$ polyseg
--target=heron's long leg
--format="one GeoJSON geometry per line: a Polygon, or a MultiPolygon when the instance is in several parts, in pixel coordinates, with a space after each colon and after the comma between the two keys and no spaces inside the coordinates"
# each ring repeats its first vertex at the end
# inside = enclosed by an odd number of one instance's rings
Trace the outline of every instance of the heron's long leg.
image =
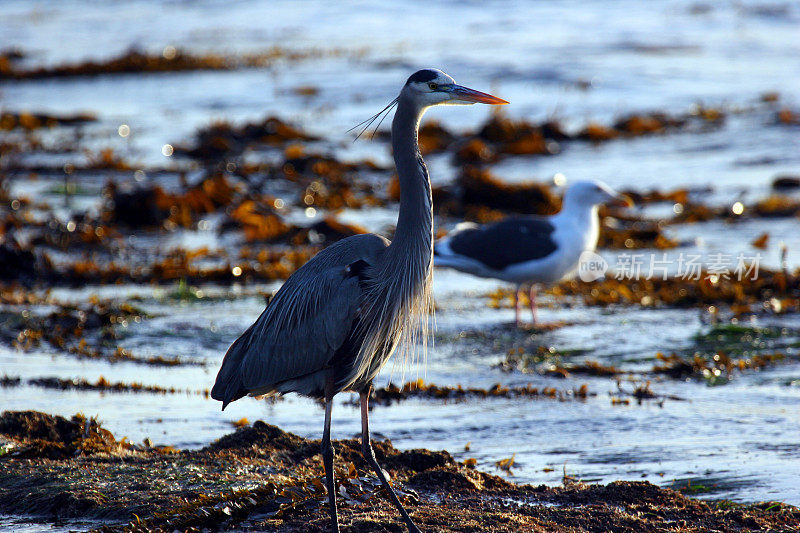
{"type": "Polygon", "coordinates": [[[331,520],[331,532],[338,533],[339,529],[336,498],[336,492],[333,465],[334,451],[330,441],[330,432],[332,409],[334,392],[333,391],[333,381],[332,376],[327,379],[325,395],[325,417],[324,430],[321,445],[321,453],[324,465],[326,477],[326,484],[328,495],[331,520]]]}
{"type": "Polygon", "coordinates": [[[536,325],[537,321],[536,300],[536,285],[531,283],[529,295],[530,303],[530,307],[532,315],[533,324],[536,325]]]}
{"type": "Polygon", "coordinates": [[[368,405],[371,386],[364,391],[360,392],[360,400],[362,427],[362,453],[364,457],[373,469],[390,497],[390,498],[399,511],[408,528],[411,533],[420,533],[420,531],[414,523],[403,506],[387,479],[376,459],[370,440],[368,405]]]}

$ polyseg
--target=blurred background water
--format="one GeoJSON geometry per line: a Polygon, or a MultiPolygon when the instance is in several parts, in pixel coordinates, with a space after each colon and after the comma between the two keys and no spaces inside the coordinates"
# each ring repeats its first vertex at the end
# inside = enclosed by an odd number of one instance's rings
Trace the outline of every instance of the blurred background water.
{"type": "MultiPolygon", "coordinates": [[[[772,111],[760,104],[764,93],[779,92],[782,105],[796,109],[800,103],[800,7],[796,2],[604,1],[390,2],[225,2],[221,1],[45,2],[8,0],[1,6],[0,49],[19,47],[28,66],[106,59],[131,48],[168,54],[172,47],[199,53],[245,54],[276,47],[320,53],[299,61],[280,60],[268,68],[225,71],[122,75],[6,82],[0,83],[0,108],[58,113],[93,112],[100,120],[84,128],[86,147],[108,147],[143,166],[170,164],[161,147],[187,141],[196,129],[219,119],[245,121],[276,114],[323,138],[318,145],[342,159],[367,157],[388,165],[392,160],[385,142],[353,142],[345,131],[385,105],[415,69],[431,66],[443,69],[461,83],[511,100],[506,114],[537,122],[554,117],[574,130],[590,121],[608,122],[622,114],[658,110],[683,114],[700,105],[732,110],[723,127],[707,132],[674,133],[595,145],[573,145],[555,157],[506,159],[492,170],[506,180],[549,180],[558,172],[571,179],[600,178],[615,187],[640,191],[710,186],[704,200],[715,206],[764,198],[775,175],[797,173],[800,166],[799,128],[776,124],[772,111]],[[130,136],[118,136],[119,125],[129,125],[130,136]],[[314,86],[313,97],[296,89],[314,86]]],[[[609,401],[618,386],[607,378],[577,376],[559,380],[537,374],[505,373],[494,367],[511,349],[531,339],[510,327],[513,310],[487,310],[487,294],[501,284],[448,271],[435,272],[438,331],[426,365],[387,365],[378,383],[420,378],[439,384],[489,387],[493,384],[575,387],[585,383],[599,395],[580,401],[504,399],[441,403],[416,400],[374,410],[373,429],[401,448],[446,448],[458,458],[477,457],[479,467],[493,472],[495,462],[515,454],[513,481],[558,484],[564,472],[588,482],[643,478],[662,485],[702,485],[706,496],[744,501],[777,500],[800,505],[800,365],[793,363],[739,374],[726,385],[713,387],[702,381],[662,381],[656,391],[686,399],[620,406],[609,401]]],[[[58,289],[54,294],[63,301],[84,302],[91,294],[124,299],[135,295],[152,318],[125,327],[120,344],[142,355],[169,354],[204,362],[204,366],[157,368],[72,359],[44,346],[25,353],[0,345],[0,373],[24,378],[46,376],[98,378],[186,388],[209,388],[226,347],[258,316],[265,302],[258,292],[278,285],[248,286],[231,289],[208,287],[205,292],[220,297],[181,303],[165,297],[165,289],[137,286],[58,289]]],[[[25,386],[0,390],[1,409],[96,415],[119,437],[197,448],[232,430],[232,420],[259,418],[304,436],[319,438],[323,411],[313,402],[291,396],[274,404],[243,399],[221,413],[217,403],[197,395],[139,395],[41,390],[25,386]]],[[[619,308],[605,310],[545,300],[544,320],[565,320],[569,326],[537,335],[536,342],[587,359],[634,368],[650,366],[656,352],[691,351],[708,326],[699,310],[619,308]]],[[[798,219],[755,219],[733,226],[717,221],[674,227],[671,234],[686,243],[681,252],[755,253],[749,242],[765,230],[788,246],[790,268],[800,265],[798,219]]],[[[489,110],[476,107],[460,112],[439,108],[427,115],[454,130],[471,130],[486,120],[489,110]]],[[[752,325],[782,330],[783,350],[796,355],[800,316],[760,317],[752,325]]],[[[344,212],[341,217],[380,232],[395,221],[392,208],[344,212]]],[[[334,413],[334,437],[345,438],[358,433],[358,414],[343,394],[334,413]]],[[[443,155],[428,158],[434,184],[448,183],[458,172],[443,155]]],[[[160,245],[217,246],[213,232],[194,232],[160,245]]],[[[16,192],[47,195],[36,183],[14,182],[16,192]]],[[[779,266],[777,245],[763,252],[765,266],[779,266]]],[[[92,209],[100,205],[99,194],[78,199],[92,209]]]]}

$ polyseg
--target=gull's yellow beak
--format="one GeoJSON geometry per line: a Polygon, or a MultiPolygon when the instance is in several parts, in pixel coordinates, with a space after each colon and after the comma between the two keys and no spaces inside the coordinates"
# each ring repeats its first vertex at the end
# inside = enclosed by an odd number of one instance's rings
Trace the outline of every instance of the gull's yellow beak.
{"type": "Polygon", "coordinates": [[[620,193],[614,196],[612,200],[605,205],[616,207],[624,207],[631,208],[635,206],[634,202],[631,197],[625,194],[620,193]]]}

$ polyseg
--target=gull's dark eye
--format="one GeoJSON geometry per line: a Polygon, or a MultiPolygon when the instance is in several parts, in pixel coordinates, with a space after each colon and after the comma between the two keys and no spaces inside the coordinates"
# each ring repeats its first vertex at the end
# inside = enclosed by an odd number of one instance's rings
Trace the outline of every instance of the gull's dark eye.
{"type": "Polygon", "coordinates": [[[432,90],[436,90],[438,87],[437,83],[431,82],[429,84],[428,82],[428,87],[432,90]]]}

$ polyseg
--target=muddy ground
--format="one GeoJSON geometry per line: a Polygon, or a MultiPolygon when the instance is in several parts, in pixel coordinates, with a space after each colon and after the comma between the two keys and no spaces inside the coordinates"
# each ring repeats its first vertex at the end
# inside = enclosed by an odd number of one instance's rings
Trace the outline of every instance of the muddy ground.
{"type": "MultiPolygon", "coordinates": [[[[95,421],[76,414],[71,419],[30,411],[2,413],[0,426],[0,512],[32,515],[54,521],[96,519],[98,531],[162,531],[241,530],[322,532],[329,526],[319,441],[305,439],[260,421],[243,427],[199,450],[179,450],[117,439],[95,421]]],[[[378,460],[388,472],[413,519],[424,532],[531,531],[566,532],[621,532],[800,531],[800,509],[773,501],[742,506],[728,501],[703,501],[645,482],[618,481],[607,485],[589,485],[565,477],[561,486],[516,485],[504,478],[470,468],[470,461],[456,462],[448,452],[422,449],[399,451],[388,440],[374,443],[378,460]]],[[[344,532],[404,532],[401,520],[360,455],[357,439],[335,442],[341,526],[344,532]]]]}

